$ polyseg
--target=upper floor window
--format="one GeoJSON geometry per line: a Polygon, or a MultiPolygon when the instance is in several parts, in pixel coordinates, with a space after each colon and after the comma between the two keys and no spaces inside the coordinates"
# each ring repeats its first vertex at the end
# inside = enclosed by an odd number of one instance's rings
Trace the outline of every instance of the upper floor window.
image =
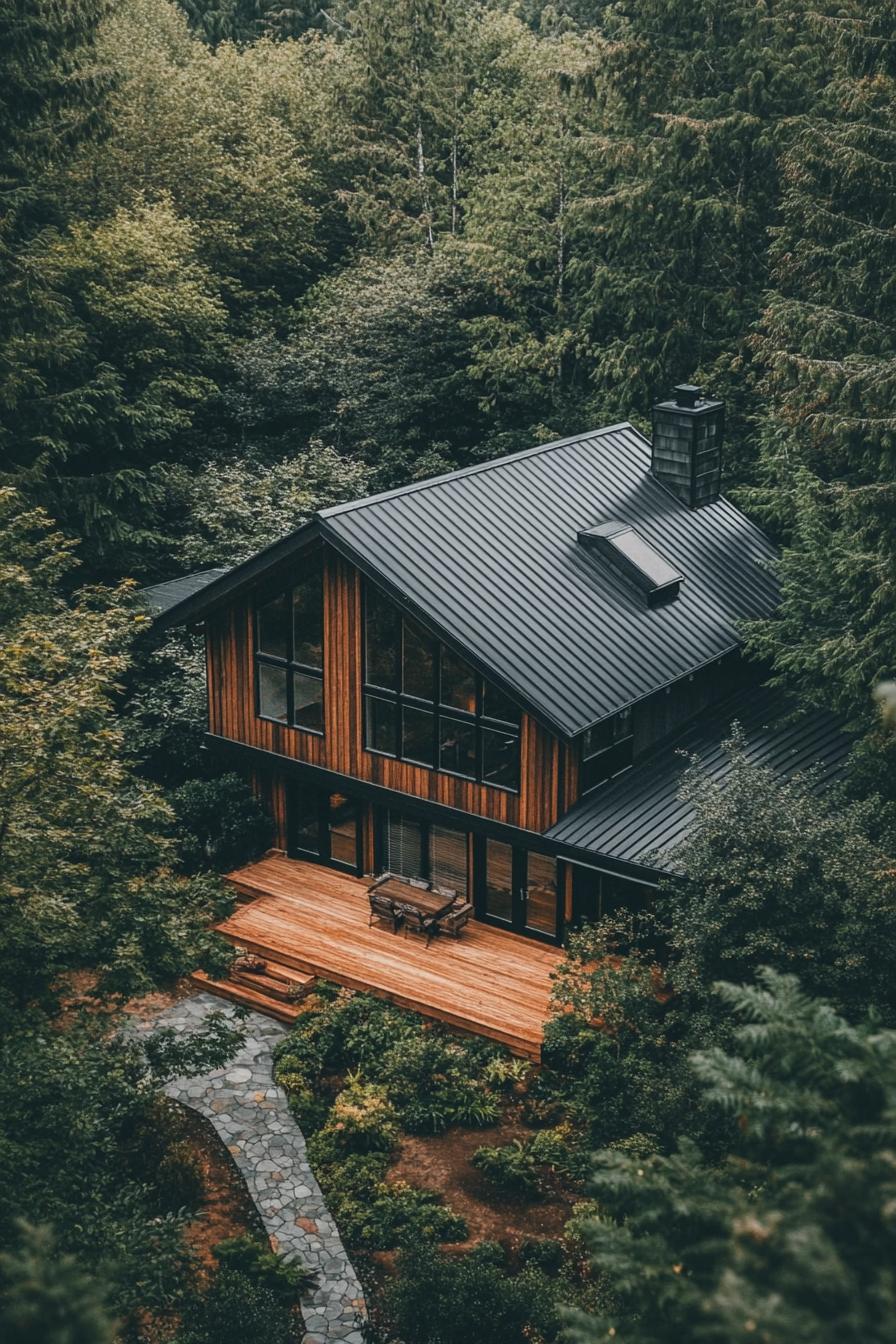
{"type": "Polygon", "coordinates": [[[520,712],[509,697],[476,672],[466,661],[401,613],[381,591],[369,584],[365,586],[364,634],[364,742],[369,750],[509,790],[519,790],[519,754],[520,712]]]}
{"type": "Polygon", "coordinates": [[[632,764],[633,736],[632,709],[628,708],[585,731],[582,738],[581,757],[580,792],[585,793],[632,764]]]}
{"type": "Polygon", "coordinates": [[[317,551],[304,562],[302,576],[291,586],[255,606],[256,709],[261,717],[315,733],[323,733],[323,623],[322,552],[317,551]]]}

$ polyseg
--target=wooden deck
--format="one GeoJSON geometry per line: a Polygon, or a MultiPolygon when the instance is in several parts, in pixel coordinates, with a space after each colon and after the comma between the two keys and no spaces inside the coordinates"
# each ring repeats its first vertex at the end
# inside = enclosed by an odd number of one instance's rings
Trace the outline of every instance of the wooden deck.
{"type": "Polygon", "coordinates": [[[424,940],[368,924],[367,882],[318,865],[272,855],[230,874],[228,879],[247,901],[217,928],[232,942],[280,965],[374,994],[465,1031],[488,1036],[524,1056],[539,1059],[551,988],[550,973],[561,958],[558,950],[474,921],[467,926],[460,939],[436,938],[426,947],[424,940]]]}

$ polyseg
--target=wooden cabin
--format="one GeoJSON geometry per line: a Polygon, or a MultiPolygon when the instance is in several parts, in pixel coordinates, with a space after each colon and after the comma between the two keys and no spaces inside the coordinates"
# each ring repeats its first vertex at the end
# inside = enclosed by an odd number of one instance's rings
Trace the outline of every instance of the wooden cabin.
{"type": "Polygon", "coordinates": [[[477,922],[534,942],[556,946],[571,922],[651,899],[689,825],[690,809],[678,799],[682,745],[724,773],[723,741],[734,718],[743,722],[754,756],[789,771],[821,759],[836,772],[847,746],[831,715],[794,719],[780,697],[762,690],[740,653],[742,622],[771,613],[777,600],[770,540],[720,493],[723,406],[684,385],[654,409],[653,441],[625,422],[322,511],[304,526],[244,563],[146,590],[160,626],[203,624],[206,638],[209,711],[207,748],[250,779],[275,818],[276,846],[290,858],[356,877],[389,872],[439,883],[469,897],[477,922]]]}

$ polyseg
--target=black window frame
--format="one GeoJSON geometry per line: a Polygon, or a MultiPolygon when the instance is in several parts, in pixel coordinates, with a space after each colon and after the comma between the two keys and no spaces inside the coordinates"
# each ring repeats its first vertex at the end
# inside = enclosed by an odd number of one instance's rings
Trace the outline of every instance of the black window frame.
{"type": "Polygon", "coordinates": [[[267,588],[256,596],[253,605],[253,650],[255,670],[255,713],[257,718],[297,731],[320,737],[325,736],[324,659],[324,644],[323,589],[324,577],[322,552],[317,552],[317,558],[321,603],[321,664],[319,668],[295,658],[295,625],[293,592],[300,584],[293,582],[267,588]],[[260,649],[260,612],[279,598],[284,598],[286,611],[287,657],[283,658],[260,649]],[[262,713],[259,666],[267,666],[283,669],[286,677],[286,722],[262,713]],[[318,681],[321,687],[321,728],[314,728],[295,722],[295,695],[294,680],[296,674],[318,681]]]}
{"type": "Polygon", "coordinates": [[[634,732],[634,713],[631,705],[584,732],[580,740],[580,768],[581,784],[579,792],[583,796],[631,766],[633,762],[634,732]],[[603,744],[588,751],[588,737],[600,729],[604,739],[603,744]],[[597,773],[598,778],[589,778],[597,773]]]}
{"type": "MultiPolygon", "coordinates": [[[[383,687],[367,679],[367,607],[370,584],[365,581],[362,602],[362,653],[363,747],[365,751],[519,796],[521,783],[521,712],[514,721],[492,718],[483,712],[485,689],[489,683],[506,698],[511,698],[472,667],[475,691],[475,705],[472,711],[441,702],[441,691],[443,655],[470,666],[467,659],[428,631],[417,621],[406,615],[392,602],[399,619],[399,647],[396,652],[398,690],[383,687]],[[404,691],[404,651],[406,627],[408,623],[422,630],[432,648],[432,675],[431,698],[427,699],[404,691]],[[473,727],[475,738],[474,774],[443,766],[440,759],[444,725],[452,722],[473,727]],[[515,738],[515,784],[509,785],[484,778],[485,746],[488,731],[515,738]],[[432,715],[431,761],[422,761],[403,751],[403,714],[405,709],[428,712],[432,715]],[[392,713],[392,751],[370,745],[369,724],[369,700],[390,706],[392,713]]],[[[382,590],[376,589],[377,601],[392,601],[382,590]]]]}

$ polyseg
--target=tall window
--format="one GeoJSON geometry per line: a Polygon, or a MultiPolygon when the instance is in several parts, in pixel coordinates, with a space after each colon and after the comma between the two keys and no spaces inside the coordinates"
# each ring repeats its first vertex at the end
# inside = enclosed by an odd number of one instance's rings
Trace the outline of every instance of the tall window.
{"type": "Polygon", "coordinates": [[[426,821],[421,821],[390,811],[386,815],[383,836],[383,865],[388,871],[410,878],[420,878],[450,889],[466,898],[468,890],[467,834],[426,821]]]}
{"type": "Polygon", "coordinates": [[[629,708],[591,728],[582,737],[580,793],[585,793],[632,764],[633,735],[632,712],[629,708]]]}
{"type": "Polygon", "coordinates": [[[305,562],[302,575],[291,587],[272,596],[255,609],[255,643],[257,710],[259,716],[314,733],[323,733],[323,629],[322,554],[319,550],[305,562]]]}
{"type": "Polygon", "coordinates": [[[365,586],[365,746],[369,750],[509,790],[519,790],[520,711],[508,697],[480,675],[469,664],[400,612],[384,594],[370,584],[365,586]]]}

